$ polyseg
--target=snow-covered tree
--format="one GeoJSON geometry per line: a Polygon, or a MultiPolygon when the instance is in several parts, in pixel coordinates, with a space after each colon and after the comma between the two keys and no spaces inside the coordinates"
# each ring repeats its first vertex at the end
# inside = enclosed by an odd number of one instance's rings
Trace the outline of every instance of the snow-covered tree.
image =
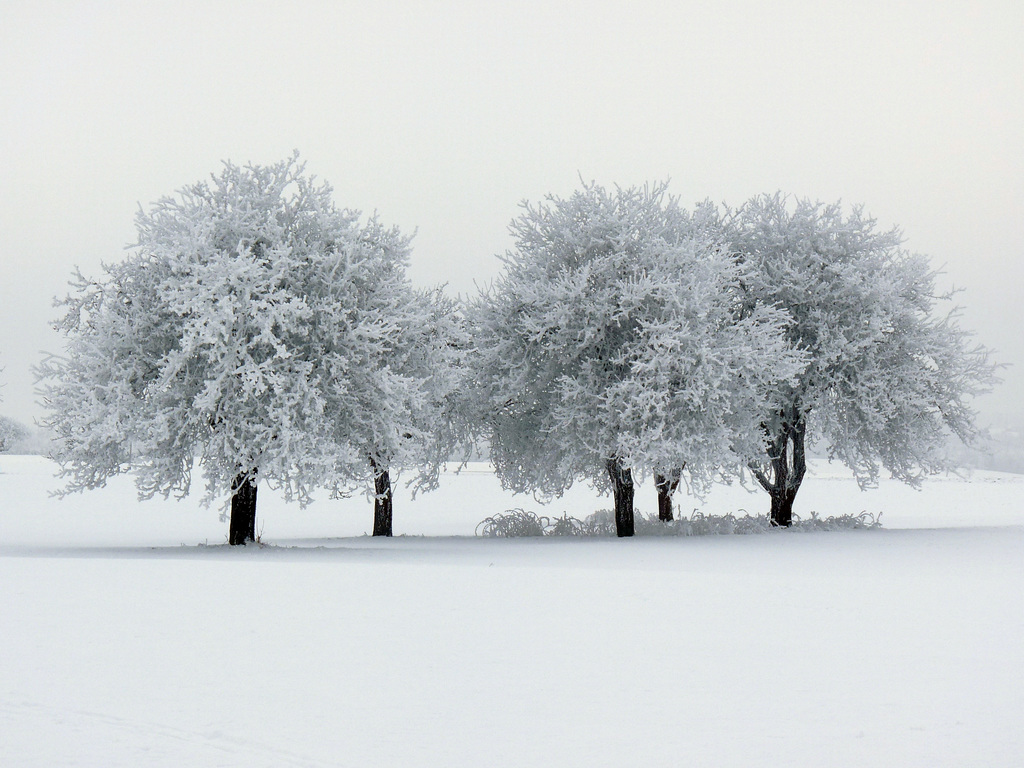
{"type": "Polygon", "coordinates": [[[852,468],[861,484],[874,483],[882,466],[907,483],[917,484],[923,475],[944,469],[943,448],[949,432],[969,443],[977,434],[970,398],[992,386],[995,368],[985,348],[972,345],[971,335],[958,325],[955,312],[936,314],[940,303],[950,297],[938,295],[927,258],[904,251],[899,230],[879,231],[876,222],[856,207],[845,217],[840,204],[828,205],[801,200],[792,205],[780,194],[755,198],[725,217],[730,245],[748,272],[743,284],[750,304],[768,304],[784,308],[794,320],[784,331],[788,344],[808,354],[808,364],[796,381],[780,380],[764,417],[767,451],[751,468],[759,484],[770,494],[772,524],[791,525],[793,503],[804,477],[807,441],[823,441],[830,456],[852,468]]]}
{"type": "Polygon", "coordinates": [[[448,354],[435,336],[445,332],[450,309],[433,294],[415,293],[404,276],[409,241],[374,220],[360,226],[358,212],[336,209],[328,185],[315,183],[295,157],[275,165],[237,167],[227,162],[219,176],[187,187],[137,214],[138,241],[125,261],[105,266],[102,279],[88,280],[78,273],[57,328],[67,336],[66,354],[46,360],[38,372],[67,492],[102,486],[110,476],[135,468],[140,497],[188,493],[197,459],[206,481],[206,500],[231,493],[230,544],[254,539],[257,481],[264,478],[304,504],[318,485],[338,496],[375,478],[386,478],[391,460],[410,466],[435,460],[430,409],[445,395],[446,375],[431,356],[448,354]]]}
{"type": "Polygon", "coordinates": [[[601,491],[613,490],[618,535],[633,534],[633,478],[654,475],[665,497],[685,470],[692,482],[703,483],[720,470],[761,451],[760,414],[772,383],[788,379],[799,367],[800,355],[785,344],[786,314],[762,304],[741,305],[742,268],[723,247],[710,207],[704,206],[691,216],[659,185],[608,191],[591,183],[565,200],[550,196],[536,207],[524,202],[524,212],[510,224],[516,247],[505,255],[503,275],[466,309],[475,340],[471,369],[476,383],[478,424],[490,443],[492,460],[505,488],[549,497],[561,494],[577,480],[586,479],[601,491]]]}
{"type": "Polygon", "coordinates": [[[338,496],[365,479],[367,465],[374,487],[375,508],[373,535],[392,536],[393,528],[392,470],[406,468],[418,470],[413,482],[418,490],[435,488],[439,470],[459,441],[460,432],[454,426],[466,335],[456,305],[439,290],[413,290],[406,276],[409,240],[394,229],[383,228],[374,218],[364,229],[361,237],[380,255],[369,263],[355,266],[359,276],[336,275],[331,281],[332,301],[339,311],[325,312],[316,326],[314,343],[321,365],[335,383],[327,395],[325,414],[332,442],[357,459],[339,467],[331,489],[338,496]]]}
{"type": "Polygon", "coordinates": [[[5,416],[0,416],[0,453],[8,452],[15,444],[26,439],[30,435],[25,426],[15,420],[5,416]]]}

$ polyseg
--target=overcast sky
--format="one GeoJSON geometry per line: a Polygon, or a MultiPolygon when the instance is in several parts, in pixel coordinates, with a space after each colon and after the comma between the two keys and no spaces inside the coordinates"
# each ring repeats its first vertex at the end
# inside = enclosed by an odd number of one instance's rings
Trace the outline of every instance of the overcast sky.
{"type": "Polygon", "coordinates": [[[572,192],[581,178],[607,185],[670,179],[670,190],[688,204],[707,198],[737,206],[752,195],[779,190],[799,197],[862,204],[885,226],[901,225],[909,249],[931,255],[947,286],[963,287],[964,322],[1011,367],[1000,390],[979,402],[985,420],[1024,416],[1024,343],[1020,309],[1024,272],[1024,2],[896,2],[462,2],[24,2],[0,0],[0,367],[0,412],[25,421],[40,416],[31,370],[43,350],[60,351],[60,340],[48,327],[74,265],[96,276],[101,262],[123,259],[136,209],[218,170],[221,161],[273,163],[299,149],[310,172],[333,184],[337,204],[372,212],[408,231],[417,230],[411,274],[419,284],[448,283],[453,293],[468,293],[495,276],[519,201],[572,192]]]}

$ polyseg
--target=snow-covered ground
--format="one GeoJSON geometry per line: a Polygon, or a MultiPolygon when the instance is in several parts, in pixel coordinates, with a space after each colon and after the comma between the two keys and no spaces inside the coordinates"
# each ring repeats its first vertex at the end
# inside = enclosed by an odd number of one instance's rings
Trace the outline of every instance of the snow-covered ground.
{"type": "MultiPolygon", "coordinates": [[[[0,455],[0,766],[865,766],[1020,766],[1024,760],[1024,476],[977,472],[970,479],[934,478],[920,493],[888,481],[862,494],[844,472],[816,463],[797,502],[797,514],[882,513],[883,530],[683,538],[494,540],[471,537],[480,519],[512,507],[581,517],[610,503],[582,486],[549,507],[505,494],[482,465],[446,477],[439,492],[396,502],[397,538],[385,541],[364,537],[372,515],[364,497],[298,509],[261,487],[260,520],[267,548],[222,547],[227,526],[195,500],[136,502],[130,480],[120,478],[105,489],[61,500],[51,498],[53,466],[43,458],[0,455]]],[[[704,503],[681,496],[677,506],[709,512],[765,511],[765,497],[722,487],[704,503]]],[[[654,509],[653,488],[638,492],[640,510],[654,509]]]]}

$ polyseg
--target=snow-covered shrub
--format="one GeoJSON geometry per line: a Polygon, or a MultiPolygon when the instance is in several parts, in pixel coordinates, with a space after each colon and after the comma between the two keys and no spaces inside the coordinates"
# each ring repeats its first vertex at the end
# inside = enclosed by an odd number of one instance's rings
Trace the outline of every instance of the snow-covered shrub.
{"type": "Polygon", "coordinates": [[[524,213],[510,224],[516,247],[505,255],[503,275],[466,309],[474,334],[472,364],[478,432],[490,441],[491,459],[505,488],[556,497],[580,479],[614,493],[617,533],[633,534],[633,480],[650,475],[675,476],[685,467],[690,484],[703,485],[726,467],[742,464],[762,451],[761,415],[772,385],[789,379],[801,366],[802,354],[786,343],[787,314],[766,304],[743,301],[744,266],[725,249],[712,206],[701,206],[692,216],[667,195],[665,185],[608,191],[592,183],[565,200],[551,196],[536,207],[524,202],[524,213]]]}
{"type": "MultiPolygon", "coordinates": [[[[600,510],[581,520],[565,514],[558,518],[548,518],[519,508],[487,518],[477,526],[476,535],[481,537],[598,536],[613,536],[616,532],[613,514],[610,510],[600,510]]],[[[768,515],[707,514],[694,510],[690,516],[663,522],[658,516],[637,515],[635,534],[639,536],[693,536],[762,534],[781,530],[772,524],[768,515]]],[[[822,519],[813,511],[809,519],[803,519],[794,514],[792,529],[799,531],[832,531],[881,528],[880,516],[865,512],[858,515],[845,514],[822,519]]]]}
{"type": "Polygon", "coordinates": [[[689,517],[681,516],[670,521],[664,521],[655,516],[645,517],[637,531],[642,535],[694,536],[761,533],[768,530],[767,518],[747,515],[737,517],[729,513],[722,515],[707,514],[694,510],[689,517]]]}
{"type": "Polygon", "coordinates": [[[478,524],[475,531],[477,536],[495,538],[518,537],[537,537],[545,535],[546,529],[550,522],[548,518],[539,516],[534,513],[517,508],[487,518],[478,524]]]}
{"type": "Polygon", "coordinates": [[[548,525],[545,530],[545,535],[556,536],[577,536],[586,535],[586,530],[582,521],[572,517],[565,513],[561,517],[553,518],[549,518],[548,525]]]}
{"type": "Polygon", "coordinates": [[[875,515],[865,511],[857,515],[845,514],[820,518],[817,513],[812,511],[810,517],[805,519],[795,515],[793,527],[799,530],[810,531],[827,531],[882,528],[881,513],[875,515]]]}
{"type": "Polygon", "coordinates": [[[478,524],[475,531],[477,536],[494,538],[554,536],[610,536],[615,534],[614,518],[610,512],[602,511],[589,516],[583,520],[564,514],[560,517],[541,516],[526,510],[516,508],[487,518],[478,524]]]}
{"type": "MultiPolygon", "coordinates": [[[[598,510],[593,513],[585,517],[581,522],[579,529],[584,536],[612,536],[616,534],[616,525],[615,516],[613,510],[598,510]]],[[[643,515],[637,517],[643,518],[643,515]]]]}

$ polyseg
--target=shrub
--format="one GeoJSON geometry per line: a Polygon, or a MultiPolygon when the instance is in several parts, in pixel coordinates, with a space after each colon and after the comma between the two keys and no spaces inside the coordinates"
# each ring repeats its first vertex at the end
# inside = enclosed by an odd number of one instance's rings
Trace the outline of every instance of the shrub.
{"type": "MultiPolygon", "coordinates": [[[[581,520],[565,513],[559,518],[550,518],[517,508],[486,518],[476,528],[476,536],[495,538],[555,536],[581,536],[585,537],[614,536],[616,531],[613,513],[609,510],[600,510],[581,520]]],[[[636,534],[642,536],[691,536],[760,534],[784,530],[771,525],[768,515],[750,515],[745,512],[740,516],[727,513],[723,515],[705,514],[695,509],[690,516],[666,522],[655,516],[636,515],[636,534]]],[[[798,531],[831,531],[881,528],[880,513],[876,516],[865,511],[857,515],[846,514],[821,518],[813,511],[807,520],[795,515],[792,528],[798,531]]]]}

